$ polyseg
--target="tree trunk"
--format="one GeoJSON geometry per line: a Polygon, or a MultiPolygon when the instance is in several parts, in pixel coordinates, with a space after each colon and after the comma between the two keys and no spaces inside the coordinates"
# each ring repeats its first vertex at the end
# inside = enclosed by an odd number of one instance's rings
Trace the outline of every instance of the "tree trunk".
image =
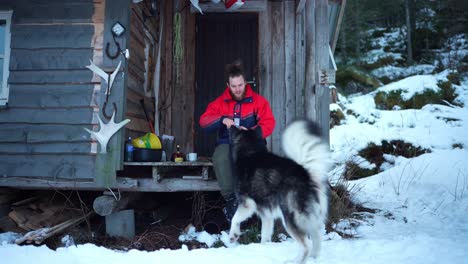
{"type": "Polygon", "coordinates": [[[407,63],[409,64],[413,64],[413,59],[412,42],[412,38],[411,34],[412,29],[410,15],[410,1],[412,0],[405,0],[405,9],[406,17],[407,37],[407,63]]]}

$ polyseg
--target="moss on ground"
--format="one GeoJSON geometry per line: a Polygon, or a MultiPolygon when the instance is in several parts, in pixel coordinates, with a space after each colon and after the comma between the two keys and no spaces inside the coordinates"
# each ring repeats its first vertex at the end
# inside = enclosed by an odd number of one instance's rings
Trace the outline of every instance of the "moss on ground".
{"type": "Polygon", "coordinates": [[[374,97],[374,101],[378,109],[385,110],[392,110],[396,106],[402,109],[420,109],[428,104],[446,104],[448,103],[454,105],[463,106],[455,100],[457,96],[453,87],[452,82],[448,81],[439,81],[438,85],[441,90],[437,91],[427,89],[422,93],[418,93],[408,100],[403,100],[401,96],[403,90],[396,90],[388,92],[378,91],[374,97]]]}

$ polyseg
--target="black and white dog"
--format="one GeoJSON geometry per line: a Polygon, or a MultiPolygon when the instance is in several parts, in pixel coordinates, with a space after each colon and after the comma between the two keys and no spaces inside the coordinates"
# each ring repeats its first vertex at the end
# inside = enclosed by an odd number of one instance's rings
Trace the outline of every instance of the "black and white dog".
{"type": "Polygon", "coordinates": [[[274,219],[280,219],[288,233],[292,237],[302,245],[304,252],[299,257],[298,262],[304,263],[309,256],[317,257],[319,253],[322,239],[323,225],[327,217],[329,193],[327,178],[327,174],[329,167],[329,148],[320,138],[319,127],[314,123],[303,119],[289,124],[282,135],[282,147],[288,158],[281,157],[267,151],[260,129],[252,130],[242,130],[232,126],[230,130],[231,146],[234,169],[238,177],[237,193],[239,201],[239,206],[232,220],[230,231],[230,242],[235,242],[240,236],[240,224],[255,213],[261,218],[261,243],[269,242],[273,233],[274,219]]]}

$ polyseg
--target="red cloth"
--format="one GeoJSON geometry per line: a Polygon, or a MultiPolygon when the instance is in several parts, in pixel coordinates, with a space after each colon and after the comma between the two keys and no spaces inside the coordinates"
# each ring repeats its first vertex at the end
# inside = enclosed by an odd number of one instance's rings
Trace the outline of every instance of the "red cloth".
{"type": "Polygon", "coordinates": [[[222,124],[222,119],[226,117],[232,119],[234,115],[234,109],[236,104],[240,104],[241,114],[240,126],[243,126],[247,128],[255,128],[257,125],[261,127],[263,137],[265,138],[271,135],[275,126],[275,120],[272,111],[268,102],[264,97],[254,92],[249,84],[246,84],[246,93],[244,99],[240,101],[237,101],[232,98],[229,87],[226,88],[222,95],[217,98],[209,104],[205,112],[201,115],[199,123],[202,128],[207,131],[219,131],[219,143],[227,143],[228,137],[226,126],[222,124]]]}

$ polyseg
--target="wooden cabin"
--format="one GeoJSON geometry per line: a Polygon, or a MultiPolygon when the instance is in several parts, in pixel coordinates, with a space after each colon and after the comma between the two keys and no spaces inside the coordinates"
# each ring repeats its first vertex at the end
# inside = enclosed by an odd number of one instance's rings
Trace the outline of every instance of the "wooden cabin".
{"type": "Polygon", "coordinates": [[[227,8],[223,2],[199,1],[198,9],[188,0],[161,1],[157,0],[1,0],[0,5],[0,185],[21,188],[56,188],[85,190],[97,190],[109,188],[132,191],[153,191],[218,190],[215,180],[154,179],[155,168],[148,168],[153,177],[146,177],[127,169],[123,161],[125,138],[144,135],[149,129],[141,101],[148,113],[158,135],[173,135],[183,152],[196,152],[201,156],[210,156],[214,147],[214,135],[206,135],[199,130],[198,120],[208,103],[225,90],[224,66],[236,59],[243,60],[248,80],[254,89],[269,100],[277,122],[275,132],[268,139],[268,148],[280,154],[280,135],[287,123],[296,118],[306,116],[320,123],[326,139],[329,131],[329,82],[325,75],[334,73],[330,63],[338,33],[344,0],[293,0],[285,1],[247,0],[238,9],[227,8]],[[106,153],[101,153],[101,146],[84,128],[96,131],[100,129],[99,118],[107,124],[114,110],[116,124],[127,118],[132,120],[109,140],[106,153]],[[112,86],[108,87],[108,81],[86,68],[91,62],[108,73],[117,71],[112,86]],[[127,49],[131,57],[124,57],[127,49]]]}

